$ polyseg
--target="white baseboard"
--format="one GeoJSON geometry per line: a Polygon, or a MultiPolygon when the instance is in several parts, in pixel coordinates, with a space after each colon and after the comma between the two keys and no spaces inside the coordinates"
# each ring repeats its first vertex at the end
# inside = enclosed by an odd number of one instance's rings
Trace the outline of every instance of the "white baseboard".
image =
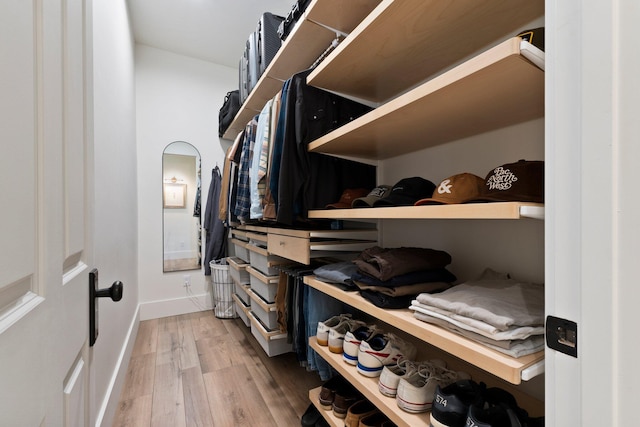
{"type": "Polygon", "coordinates": [[[208,310],[213,308],[210,293],[202,294],[172,299],[140,303],[140,321],[184,314],[208,310]]]}
{"type": "Polygon", "coordinates": [[[140,320],[140,305],[138,305],[129,327],[124,345],[120,352],[119,356],[104,399],[101,403],[96,412],[96,427],[108,427],[112,426],[117,409],[122,388],[125,382],[129,363],[136,339],[140,320]]]}

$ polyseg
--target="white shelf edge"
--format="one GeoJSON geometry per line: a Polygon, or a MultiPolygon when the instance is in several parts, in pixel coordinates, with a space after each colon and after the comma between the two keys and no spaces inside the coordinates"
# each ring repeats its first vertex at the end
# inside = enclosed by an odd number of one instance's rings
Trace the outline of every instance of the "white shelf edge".
{"type": "Polygon", "coordinates": [[[546,361],[542,360],[534,364],[525,368],[521,372],[521,377],[522,381],[528,381],[545,372],[545,362],[546,361]]]}
{"type": "Polygon", "coordinates": [[[520,45],[520,51],[522,55],[534,64],[539,68],[544,71],[545,69],[545,52],[528,42],[523,40],[520,45]]]}

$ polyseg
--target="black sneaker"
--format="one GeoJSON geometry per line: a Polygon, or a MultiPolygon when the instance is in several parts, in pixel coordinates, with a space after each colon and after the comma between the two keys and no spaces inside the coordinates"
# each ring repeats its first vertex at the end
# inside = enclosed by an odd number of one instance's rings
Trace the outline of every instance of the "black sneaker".
{"type": "Polygon", "coordinates": [[[431,411],[430,420],[432,427],[465,427],[467,419],[469,406],[474,404],[482,406],[484,399],[484,394],[486,387],[484,383],[479,384],[472,380],[460,380],[443,388],[437,387],[434,395],[433,404],[431,411]]]}
{"type": "Polygon", "coordinates": [[[508,392],[500,388],[490,388],[486,390],[484,405],[470,405],[467,420],[467,426],[480,427],[528,427],[530,424],[530,420],[526,411],[518,406],[514,397],[508,392]]]}
{"type": "Polygon", "coordinates": [[[469,409],[467,421],[467,426],[478,427],[524,427],[525,425],[521,423],[515,411],[508,405],[504,403],[493,405],[487,407],[483,407],[472,405],[469,409]]]}

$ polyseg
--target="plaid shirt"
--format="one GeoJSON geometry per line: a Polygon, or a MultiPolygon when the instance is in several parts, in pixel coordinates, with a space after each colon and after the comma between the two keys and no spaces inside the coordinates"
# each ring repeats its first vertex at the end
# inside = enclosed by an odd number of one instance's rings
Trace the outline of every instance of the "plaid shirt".
{"type": "Polygon", "coordinates": [[[254,144],[258,117],[256,116],[247,124],[244,138],[239,166],[239,171],[236,204],[234,212],[240,221],[244,222],[249,220],[249,214],[251,202],[250,196],[249,175],[249,169],[252,161],[254,144]]]}

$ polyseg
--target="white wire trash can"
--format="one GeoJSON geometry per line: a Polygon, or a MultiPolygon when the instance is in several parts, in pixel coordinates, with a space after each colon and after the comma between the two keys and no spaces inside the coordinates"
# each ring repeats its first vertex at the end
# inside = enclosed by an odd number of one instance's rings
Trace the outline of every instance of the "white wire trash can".
{"type": "Polygon", "coordinates": [[[211,274],[212,280],[212,299],[214,315],[218,318],[235,318],[237,317],[232,296],[233,295],[234,285],[231,277],[229,273],[229,266],[225,257],[221,259],[210,261],[211,274]]]}

